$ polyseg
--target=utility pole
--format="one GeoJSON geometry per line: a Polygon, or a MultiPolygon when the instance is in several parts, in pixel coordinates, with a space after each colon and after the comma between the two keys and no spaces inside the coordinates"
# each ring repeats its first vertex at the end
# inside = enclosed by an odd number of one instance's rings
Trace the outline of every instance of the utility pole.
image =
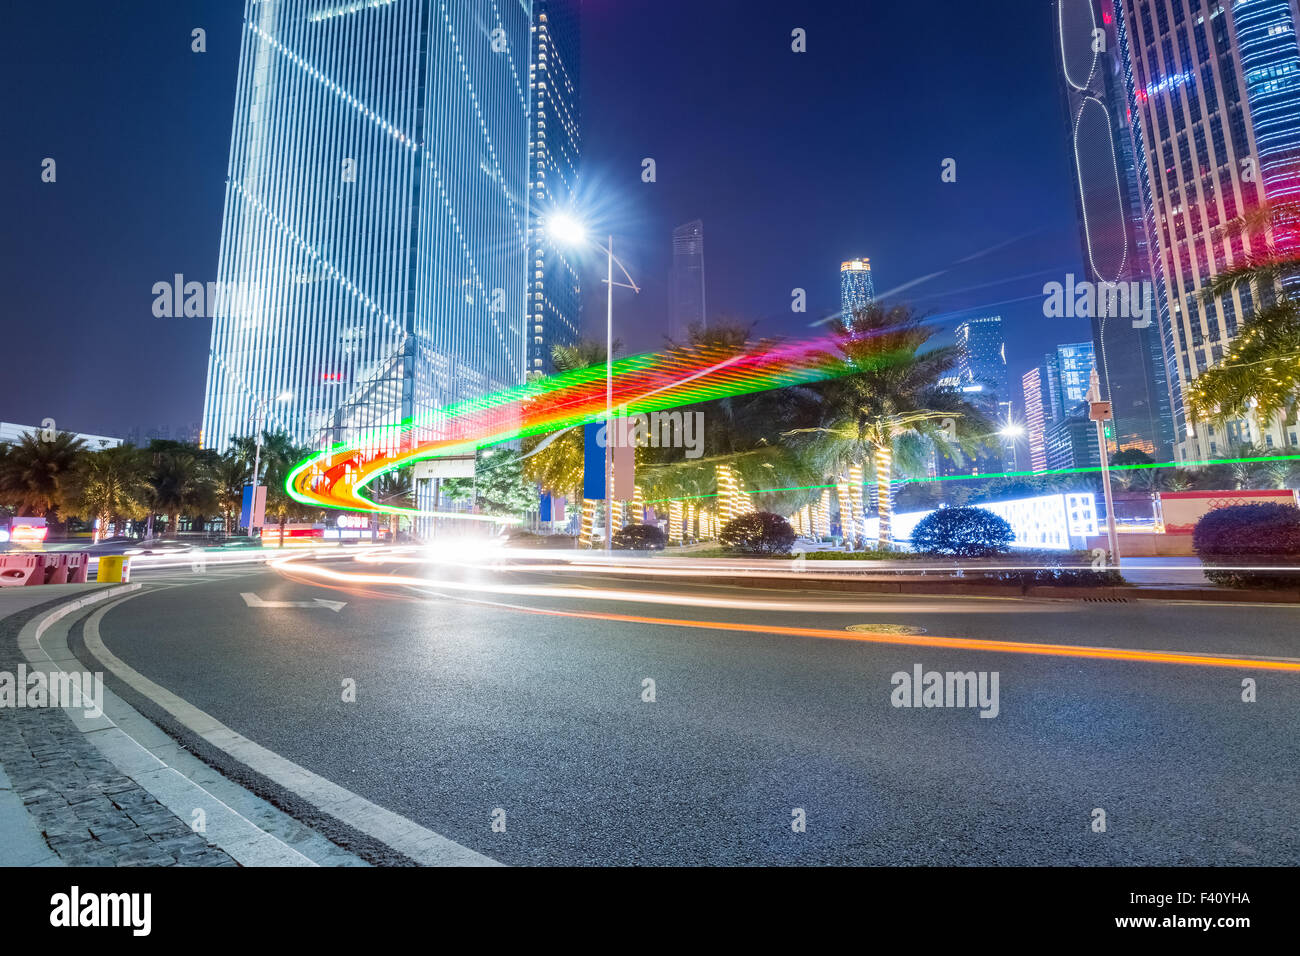
{"type": "Polygon", "coordinates": [[[1110,401],[1101,401],[1099,379],[1095,366],[1091,371],[1089,392],[1087,397],[1090,405],[1089,417],[1096,425],[1098,439],[1104,498],[1107,512],[1107,527],[1109,548],[1114,568],[1119,568],[1121,564],[1121,556],[1119,551],[1109,470],[1107,441],[1105,433],[1105,422],[1113,420],[1113,410],[1110,401]]]}

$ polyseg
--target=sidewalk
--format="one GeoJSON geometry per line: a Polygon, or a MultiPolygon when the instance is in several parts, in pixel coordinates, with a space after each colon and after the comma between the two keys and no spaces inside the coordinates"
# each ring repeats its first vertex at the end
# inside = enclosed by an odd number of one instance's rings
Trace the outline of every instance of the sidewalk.
{"type": "MultiPolygon", "coordinates": [[[[80,706],[0,707],[0,866],[263,866],[366,865],[364,861],[202,763],[106,686],[102,689],[102,716],[93,716],[80,706]]],[[[138,587],[90,584],[0,588],[0,673],[71,673],[87,670],[69,649],[69,633],[85,616],[99,612],[138,587]]]]}
{"type": "MultiPolygon", "coordinates": [[[[236,865],[232,857],[212,846],[103,756],[60,707],[12,708],[0,708],[0,865],[236,865]]],[[[41,605],[101,589],[99,585],[55,585],[0,589],[0,671],[17,674],[20,665],[33,669],[18,647],[17,634],[41,605]]]]}

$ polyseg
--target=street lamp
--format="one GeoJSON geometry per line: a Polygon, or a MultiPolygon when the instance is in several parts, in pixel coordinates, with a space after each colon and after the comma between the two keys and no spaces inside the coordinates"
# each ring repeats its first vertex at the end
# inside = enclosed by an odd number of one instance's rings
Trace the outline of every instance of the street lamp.
{"type": "Polygon", "coordinates": [[[605,551],[612,551],[613,528],[612,515],[613,492],[612,425],[612,371],[613,333],[612,307],[614,286],[632,289],[635,294],[640,291],[624,265],[612,253],[613,235],[609,236],[608,245],[602,246],[597,241],[589,239],[586,225],[568,213],[558,212],[549,216],[546,225],[546,233],[559,245],[580,246],[589,242],[607,255],[607,333],[605,473],[605,551]],[[616,263],[627,281],[616,283],[613,278],[616,263]]]}
{"type": "Polygon", "coordinates": [[[1094,366],[1090,376],[1090,387],[1086,397],[1089,404],[1089,416],[1096,424],[1104,499],[1106,504],[1108,541],[1113,565],[1118,568],[1121,560],[1118,543],[1108,459],[1108,445],[1105,430],[1105,422],[1113,420],[1113,411],[1111,402],[1102,400],[1098,373],[1094,366]]]}

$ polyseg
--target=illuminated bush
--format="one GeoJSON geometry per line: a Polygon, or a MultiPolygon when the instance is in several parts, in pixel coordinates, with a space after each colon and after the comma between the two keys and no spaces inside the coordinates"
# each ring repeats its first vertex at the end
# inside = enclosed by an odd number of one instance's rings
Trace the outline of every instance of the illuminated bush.
{"type": "Polygon", "coordinates": [[[929,554],[969,557],[991,556],[1006,553],[1014,536],[1011,526],[1005,519],[985,509],[973,507],[939,509],[926,516],[916,525],[911,538],[912,545],[916,550],[929,554]]]}
{"type": "Polygon", "coordinates": [[[613,537],[613,547],[617,550],[661,550],[665,547],[666,539],[663,531],[656,526],[641,524],[633,524],[616,531],[613,537]]]}
{"type": "Polygon", "coordinates": [[[796,538],[796,533],[786,519],[773,513],[757,512],[733,518],[724,525],[719,535],[719,541],[727,550],[745,554],[788,554],[796,538]]]}
{"type": "Polygon", "coordinates": [[[1206,567],[1205,576],[1213,583],[1231,587],[1282,588],[1292,589],[1300,587],[1300,572],[1256,570],[1225,570],[1222,566],[1293,567],[1300,565],[1300,508],[1280,503],[1253,503],[1219,508],[1206,513],[1195,525],[1192,545],[1206,567]]]}

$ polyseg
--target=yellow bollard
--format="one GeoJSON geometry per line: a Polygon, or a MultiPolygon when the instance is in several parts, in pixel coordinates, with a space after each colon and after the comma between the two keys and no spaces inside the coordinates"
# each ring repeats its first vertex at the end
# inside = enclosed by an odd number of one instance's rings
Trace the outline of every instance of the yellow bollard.
{"type": "Polygon", "coordinates": [[[130,569],[130,556],[118,555],[99,557],[96,579],[97,583],[129,583],[130,569]]]}

